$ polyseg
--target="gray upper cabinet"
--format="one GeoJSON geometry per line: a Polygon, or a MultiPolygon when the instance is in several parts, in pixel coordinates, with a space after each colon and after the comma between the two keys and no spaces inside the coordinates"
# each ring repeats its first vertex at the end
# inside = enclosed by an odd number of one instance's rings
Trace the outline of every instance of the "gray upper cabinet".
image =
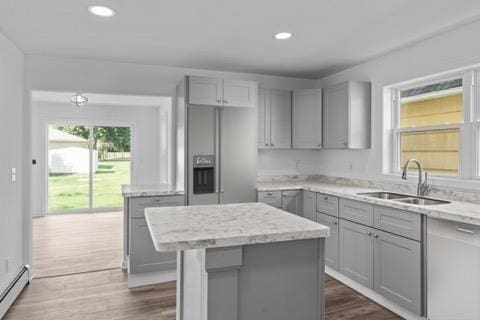
{"type": "Polygon", "coordinates": [[[240,80],[235,80],[223,79],[223,106],[248,107],[255,107],[257,103],[257,91],[258,87],[256,82],[240,80]]]}
{"type": "Polygon", "coordinates": [[[239,107],[255,107],[257,103],[257,90],[258,86],[256,82],[240,80],[233,80],[207,77],[189,76],[189,103],[196,105],[226,106],[239,107]]]}
{"type": "Polygon", "coordinates": [[[330,227],[330,236],[325,239],[325,261],[326,265],[333,269],[338,271],[339,267],[339,219],[322,213],[317,213],[317,222],[326,226],[330,227]]]}
{"type": "Polygon", "coordinates": [[[189,104],[204,105],[221,106],[223,98],[223,80],[219,78],[204,77],[194,76],[189,76],[189,104]]]}
{"type": "Polygon", "coordinates": [[[303,217],[309,219],[313,221],[317,221],[316,212],[316,200],[317,196],[315,192],[307,191],[303,190],[303,217]]]}
{"type": "Polygon", "coordinates": [[[303,90],[294,90],[293,95],[292,127],[293,133],[293,149],[322,149],[322,89],[305,89],[303,90]]]}
{"type": "Polygon", "coordinates": [[[289,149],[292,147],[291,115],[292,117],[292,92],[287,90],[272,90],[270,92],[270,105],[271,109],[270,113],[271,121],[271,147],[279,149],[289,149]]]}
{"type": "Polygon", "coordinates": [[[257,147],[263,149],[291,149],[292,145],[292,127],[291,122],[292,118],[292,92],[287,90],[263,89],[261,88],[258,95],[258,120],[257,147]]]}
{"type": "Polygon", "coordinates": [[[363,149],[370,148],[371,142],[371,132],[370,128],[371,118],[371,84],[368,82],[348,81],[324,89],[323,100],[323,147],[329,149],[363,149]]]}
{"type": "Polygon", "coordinates": [[[373,246],[373,229],[359,224],[340,219],[339,230],[340,239],[339,242],[339,271],[353,280],[373,290],[373,279],[374,271],[373,264],[374,262],[373,257],[374,253],[373,246]]]}
{"type": "Polygon", "coordinates": [[[257,118],[258,129],[257,132],[257,149],[265,149],[270,148],[270,107],[269,98],[270,100],[269,90],[259,88],[258,95],[257,118]]]}
{"type": "Polygon", "coordinates": [[[388,233],[380,231],[374,231],[374,290],[388,299],[418,315],[422,315],[422,307],[421,246],[419,242],[408,239],[388,233]]]}
{"type": "Polygon", "coordinates": [[[286,191],[282,191],[282,209],[288,212],[298,215],[302,216],[302,205],[303,199],[301,190],[288,190],[286,191]]]}

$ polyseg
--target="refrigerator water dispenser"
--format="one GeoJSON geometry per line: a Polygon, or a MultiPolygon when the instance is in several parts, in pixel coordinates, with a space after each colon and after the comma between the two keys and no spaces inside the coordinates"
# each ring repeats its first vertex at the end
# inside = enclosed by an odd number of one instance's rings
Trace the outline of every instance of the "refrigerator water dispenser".
{"type": "Polygon", "coordinates": [[[215,193],[215,156],[211,155],[194,155],[193,158],[193,194],[202,194],[215,193]]]}

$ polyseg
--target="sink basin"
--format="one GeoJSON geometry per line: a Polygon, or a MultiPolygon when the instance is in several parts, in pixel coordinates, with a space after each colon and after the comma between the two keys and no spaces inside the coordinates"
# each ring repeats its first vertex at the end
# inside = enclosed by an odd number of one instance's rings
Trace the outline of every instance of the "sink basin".
{"type": "Polygon", "coordinates": [[[424,198],[410,197],[412,198],[408,198],[396,199],[393,201],[404,203],[418,205],[433,205],[446,204],[451,203],[448,201],[440,200],[424,198]]]}
{"type": "Polygon", "coordinates": [[[405,199],[410,197],[412,196],[402,194],[387,192],[369,192],[367,193],[358,193],[358,195],[361,195],[375,198],[379,199],[390,200],[401,199],[405,199]]]}

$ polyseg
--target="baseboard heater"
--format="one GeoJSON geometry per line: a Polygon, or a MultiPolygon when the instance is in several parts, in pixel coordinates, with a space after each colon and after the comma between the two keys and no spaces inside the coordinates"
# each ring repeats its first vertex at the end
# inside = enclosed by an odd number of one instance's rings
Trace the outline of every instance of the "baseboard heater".
{"type": "Polygon", "coordinates": [[[0,294],[0,318],[1,320],[10,307],[18,296],[22,291],[25,286],[29,281],[29,266],[26,266],[21,269],[17,275],[10,284],[4,291],[4,292],[0,294]]]}

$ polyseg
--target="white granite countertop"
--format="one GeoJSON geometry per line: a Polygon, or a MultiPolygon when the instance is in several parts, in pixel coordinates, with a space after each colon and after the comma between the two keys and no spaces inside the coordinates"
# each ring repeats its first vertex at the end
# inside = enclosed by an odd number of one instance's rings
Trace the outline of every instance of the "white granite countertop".
{"type": "Polygon", "coordinates": [[[400,209],[421,214],[425,214],[429,217],[458,222],[480,226],[480,204],[467,202],[454,201],[448,200],[452,203],[447,204],[429,205],[419,205],[407,204],[390,200],[378,199],[366,196],[358,195],[358,193],[384,191],[384,190],[354,187],[338,184],[333,184],[310,181],[280,181],[276,182],[257,182],[257,191],[266,191],[287,190],[300,189],[327,194],[344,198],[366,202],[373,204],[400,209]]]}
{"type": "Polygon", "coordinates": [[[240,204],[232,204],[176,207],[150,208],[145,209],[146,221],[152,237],[154,245],[157,251],[177,251],[182,250],[233,246],[306,239],[320,238],[329,236],[329,228],[325,226],[262,203],[244,203],[240,204]]]}
{"type": "Polygon", "coordinates": [[[167,184],[147,184],[143,185],[131,184],[122,185],[122,197],[135,197],[158,196],[181,195],[184,195],[184,191],[177,190],[175,186],[167,184]]]}

